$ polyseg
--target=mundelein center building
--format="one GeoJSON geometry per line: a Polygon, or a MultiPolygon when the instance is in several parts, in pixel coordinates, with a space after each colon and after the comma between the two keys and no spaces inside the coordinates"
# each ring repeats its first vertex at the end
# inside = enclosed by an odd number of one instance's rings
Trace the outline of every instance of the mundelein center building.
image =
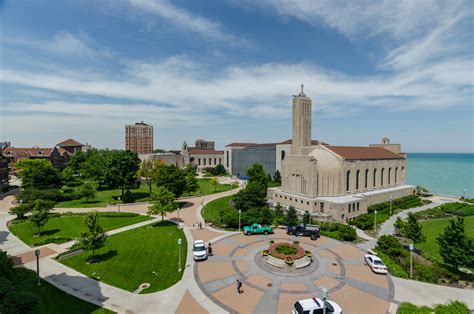
{"type": "Polygon", "coordinates": [[[273,205],[279,203],[285,207],[294,206],[299,212],[309,211],[313,217],[322,220],[333,220],[345,222],[359,215],[367,212],[368,206],[376,204],[416,193],[416,186],[405,185],[406,173],[406,154],[401,152],[401,144],[390,144],[389,139],[384,138],[381,144],[372,144],[366,147],[352,146],[340,146],[326,145],[322,143],[314,145],[311,139],[312,113],[312,99],[305,94],[301,84],[301,93],[293,96],[292,109],[292,132],[291,151],[282,157],[281,166],[282,186],[268,189],[269,203],[273,205]]]}

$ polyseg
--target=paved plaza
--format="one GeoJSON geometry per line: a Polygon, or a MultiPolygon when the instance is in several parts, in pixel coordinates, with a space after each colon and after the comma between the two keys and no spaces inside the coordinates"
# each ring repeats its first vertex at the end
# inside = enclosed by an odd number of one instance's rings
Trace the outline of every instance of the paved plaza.
{"type": "MultiPolygon", "coordinates": [[[[235,193],[236,190],[207,196],[189,198],[185,207],[178,212],[170,213],[167,218],[180,224],[187,237],[188,247],[192,247],[193,239],[201,239],[212,244],[214,254],[206,261],[194,263],[191,250],[187,251],[187,264],[181,281],[165,290],[149,294],[138,294],[120,289],[90,278],[52,259],[72,243],[44,245],[41,249],[41,277],[55,286],[79,298],[120,313],[238,313],[289,313],[296,300],[321,296],[321,287],[329,290],[329,298],[340,304],[345,313],[395,313],[397,303],[409,301],[421,305],[429,305],[446,302],[450,299],[459,299],[474,307],[472,290],[459,289],[374,274],[363,262],[364,249],[323,236],[314,242],[308,238],[288,236],[284,230],[277,229],[274,234],[245,236],[237,232],[227,232],[203,225],[203,229],[197,228],[199,222],[204,222],[201,213],[202,205],[216,199],[235,193]],[[313,252],[313,262],[309,267],[286,273],[263,262],[260,251],[268,247],[270,239],[276,242],[290,242],[297,240],[304,249],[313,252]],[[242,294],[236,294],[236,279],[243,281],[242,294]]],[[[34,250],[8,231],[7,222],[15,217],[7,213],[14,198],[10,196],[0,201],[0,249],[7,251],[17,264],[35,270],[34,250]]],[[[121,211],[146,214],[148,204],[135,204],[121,207],[121,211]]],[[[151,220],[111,231],[110,235],[142,226],[157,220],[151,220]]],[[[75,209],[55,209],[55,212],[84,212],[94,208],[75,209]]],[[[117,211],[118,207],[96,208],[100,211],[117,211]]]]}
{"type": "Polygon", "coordinates": [[[356,247],[325,237],[313,241],[306,237],[287,236],[284,230],[276,230],[274,234],[266,236],[262,235],[247,236],[240,234],[228,236],[213,244],[214,255],[205,262],[195,263],[194,272],[197,283],[208,297],[227,311],[233,313],[289,313],[295,301],[316,296],[321,297],[321,287],[328,289],[330,298],[338,302],[347,313],[386,313],[394,296],[393,284],[390,276],[373,274],[363,262],[364,251],[356,247]],[[262,260],[261,251],[269,246],[270,239],[276,242],[291,242],[298,239],[303,249],[313,252],[313,263],[305,268],[289,271],[270,266],[262,260]],[[243,293],[239,295],[236,291],[236,279],[243,281],[243,293]]]}

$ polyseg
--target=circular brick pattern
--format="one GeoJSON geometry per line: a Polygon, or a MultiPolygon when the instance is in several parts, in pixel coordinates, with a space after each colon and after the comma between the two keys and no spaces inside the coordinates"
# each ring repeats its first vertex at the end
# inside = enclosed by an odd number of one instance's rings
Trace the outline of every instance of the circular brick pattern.
{"type": "Polygon", "coordinates": [[[220,253],[217,249],[206,263],[211,263],[205,267],[194,266],[195,279],[201,289],[208,297],[225,310],[232,313],[241,312],[287,312],[291,310],[291,306],[296,300],[311,297],[321,297],[321,288],[326,287],[329,292],[329,298],[339,303],[345,311],[351,312],[352,304],[347,296],[353,295],[353,299],[359,299],[374,305],[374,308],[387,310],[394,296],[393,284],[389,275],[385,276],[372,273],[361,257],[365,253],[353,245],[323,237],[316,241],[310,241],[306,238],[299,238],[299,245],[305,250],[311,251],[313,262],[305,268],[295,269],[290,268],[284,269],[268,265],[261,256],[261,251],[268,248],[270,239],[276,242],[293,242],[295,238],[290,238],[281,231],[273,235],[265,236],[254,235],[250,237],[239,234],[231,235],[213,243],[213,246],[234,247],[233,250],[220,253]],[[236,279],[243,281],[243,294],[236,294],[236,279]],[[213,272],[211,278],[207,272],[213,272]]]}

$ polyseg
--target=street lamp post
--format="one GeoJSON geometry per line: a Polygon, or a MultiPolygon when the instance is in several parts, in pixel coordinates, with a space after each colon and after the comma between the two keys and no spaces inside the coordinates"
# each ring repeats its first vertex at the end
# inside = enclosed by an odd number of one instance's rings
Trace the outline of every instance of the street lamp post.
{"type": "Polygon", "coordinates": [[[119,201],[118,206],[118,210],[120,213],[120,199],[122,198],[118,197],[118,203],[119,201]]]}
{"type": "Polygon", "coordinates": [[[463,201],[465,199],[466,189],[464,189],[463,192],[463,201]]]}
{"type": "Polygon", "coordinates": [[[182,268],[181,270],[181,252],[182,240],[180,237],[178,240],[178,272],[181,272],[182,268]]]}
{"type": "Polygon", "coordinates": [[[376,232],[376,220],[377,210],[374,210],[374,232],[376,232]]]}
{"type": "Polygon", "coordinates": [[[36,249],[35,252],[36,259],[37,263],[37,286],[40,286],[41,285],[39,273],[39,258],[41,251],[40,253],[40,249],[36,249]]]}
{"type": "Polygon", "coordinates": [[[180,222],[180,209],[179,205],[177,209],[178,223],[180,222]]]}
{"type": "Polygon", "coordinates": [[[410,258],[410,278],[412,278],[412,271],[413,267],[412,260],[412,253],[414,249],[414,245],[413,244],[409,244],[410,258]]]}
{"type": "Polygon", "coordinates": [[[392,215],[392,202],[393,198],[394,197],[390,196],[390,215],[392,215]]]}
{"type": "Polygon", "coordinates": [[[321,288],[322,293],[323,307],[323,313],[326,314],[326,301],[328,293],[328,290],[325,288],[321,288]]]}
{"type": "Polygon", "coordinates": [[[241,231],[241,210],[240,208],[238,212],[239,216],[239,231],[241,231]]]}

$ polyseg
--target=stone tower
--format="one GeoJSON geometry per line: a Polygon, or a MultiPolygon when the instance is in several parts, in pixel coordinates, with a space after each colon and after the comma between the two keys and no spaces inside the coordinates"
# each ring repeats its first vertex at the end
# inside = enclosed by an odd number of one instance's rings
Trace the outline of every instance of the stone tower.
{"type": "Polygon", "coordinates": [[[311,98],[307,97],[303,90],[304,86],[305,85],[301,84],[301,90],[299,94],[293,96],[292,111],[292,138],[291,155],[302,155],[302,147],[307,147],[311,146],[311,136],[312,104],[311,98]]]}

